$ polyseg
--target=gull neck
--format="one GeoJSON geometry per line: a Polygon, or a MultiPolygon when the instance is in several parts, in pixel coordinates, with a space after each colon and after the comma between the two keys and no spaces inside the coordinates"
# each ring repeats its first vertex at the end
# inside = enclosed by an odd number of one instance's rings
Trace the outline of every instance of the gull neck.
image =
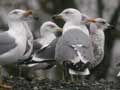
{"type": "Polygon", "coordinates": [[[55,38],[56,40],[56,35],[55,37],[54,33],[45,33],[47,34],[43,34],[45,35],[41,37],[40,42],[43,46],[48,46],[55,38]]]}
{"type": "Polygon", "coordinates": [[[12,22],[8,22],[9,28],[9,30],[7,30],[11,33],[10,34],[16,37],[20,36],[23,37],[23,36],[26,37],[28,33],[28,28],[29,30],[28,25],[26,21],[10,21],[12,22]]]}
{"type": "Polygon", "coordinates": [[[67,31],[72,29],[69,28],[78,28],[82,31],[89,36],[89,33],[87,28],[83,23],[79,22],[66,22],[63,28],[63,34],[67,31]]]}

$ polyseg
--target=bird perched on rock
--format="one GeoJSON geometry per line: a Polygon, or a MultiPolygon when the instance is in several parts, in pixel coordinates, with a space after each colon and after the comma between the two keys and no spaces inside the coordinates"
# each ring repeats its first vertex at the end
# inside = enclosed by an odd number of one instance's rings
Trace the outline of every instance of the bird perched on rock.
{"type": "MultiPolygon", "coordinates": [[[[19,62],[19,60],[22,60],[28,58],[30,54],[28,54],[32,52],[32,49],[33,48],[28,48],[31,49],[29,52],[29,50],[26,52],[27,47],[28,49],[27,44],[29,47],[33,47],[31,46],[32,44],[31,37],[28,25],[27,24],[27,20],[31,17],[32,13],[32,11],[31,10],[25,11],[27,10],[14,9],[16,10],[12,10],[8,15],[8,22],[9,30],[4,32],[0,33],[0,64],[3,65],[15,63],[19,62]]],[[[0,85],[2,87],[8,88],[6,86],[2,85],[0,85]]]]}
{"type": "MultiPolygon", "coordinates": [[[[90,63],[93,59],[94,61],[93,51],[89,34],[87,27],[85,26],[85,22],[83,21],[84,17],[79,11],[75,9],[70,8],[68,9],[63,10],[60,14],[53,16],[53,19],[61,19],[65,20],[65,23],[63,27],[63,33],[56,45],[55,56],[56,60],[64,65],[65,69],[64,73],[67,72],[68,72],[73,75],[89,75],[90,73],[88,67],[89,61],[90,63]]],[[[69,77],[65,75],[65,78],[69,77]]]]}

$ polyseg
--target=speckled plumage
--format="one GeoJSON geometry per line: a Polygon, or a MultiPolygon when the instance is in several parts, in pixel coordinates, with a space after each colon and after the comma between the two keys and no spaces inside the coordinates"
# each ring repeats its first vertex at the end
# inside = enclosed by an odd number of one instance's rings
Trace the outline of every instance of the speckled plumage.
{"type": "MultiPolygon", "coordinates": [[[[105,41],[104,31],[102,30],[96,29],[98,28],[93,28],[93,30],[90,30],[89,28],[90,34],[90,36],[93,48],[94,60],[92,63],[91,61],[90,68],[94,68],[95,67],[99,64],[100,64],[103,59],[104,55],[104,39],[105,41]]],[[[93,25],[92,23],[91,25],[93,25]]],[[[94,25],[95,25],[95,24],[94,23],[94,25]]]]}
{"type": "Polygon", "coordinates": [[[102,31],[98,31],[92,34],[90,34],[90,37],[92,42],[93,50],[95,61],[96,62],[91,63],[91,67],[94,67],[98,65],[98,63],[99,65],[102,60],[103,60],[104,54],[104,32],[102,31]]]}

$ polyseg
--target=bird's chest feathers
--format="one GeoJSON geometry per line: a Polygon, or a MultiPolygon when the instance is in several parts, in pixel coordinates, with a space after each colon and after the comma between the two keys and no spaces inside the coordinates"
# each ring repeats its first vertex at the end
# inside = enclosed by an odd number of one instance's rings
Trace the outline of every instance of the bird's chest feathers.
{"type": "Polygon", "coordinates": [[[85,34],[89,36],[89,34],[88,30],[85,25],[81,25],[69,22],[70,23],[66,23],[63,28],[63,35],[66,31],[74,29],[78,29],[85,33],[85,34]]]}
{"type": "Polygon", "coordinates": [[[16,29],[16,30],[11,32],[12,37],[15,37],[17,42],[20,43],[18,42],[22,42],[26,41],[27,34],[25,28],[18,28],[20,29],[16,29]]]}
{"type": "Polygon", "coordinates": [[[40,44],[42,44],[44,46],[48,46],[55,38],[56,40],[56,36],[54,34],[51,34],[47,35],[41,38],[40,40],[40,44]]]}
{"type": "Polygon", "coordinates": [[[93,45],[95,46],[99,46],[103,48],[104,48],[104,41],[105,37],[104,36],[104,32],[102,31],[98,31],[98,32],[91,34],[90,35],[92,42],[93,45]]]}
{"type": "Polygon", "coordinates": [[[12,31],[12,30],[8,32],[12,33],[10,35],[15,38],[15,41],[18,47],[16,49],[19,51],[24,52],[24,51],[26,47],[27,41],[27,37],[26,33],[27,35],[25,28],[19,27],[20,28],[16,28],[16,30],[12,31]]]}

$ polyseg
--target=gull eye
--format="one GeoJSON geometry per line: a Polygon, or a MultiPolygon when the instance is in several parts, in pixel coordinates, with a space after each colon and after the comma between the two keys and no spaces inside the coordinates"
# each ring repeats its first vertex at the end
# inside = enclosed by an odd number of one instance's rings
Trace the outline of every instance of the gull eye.
{"type": "Polygon", "coordinates": [[[54,28],[56,26],[52,25],[51,24],[51,28],[54,28]]]}
{"type": "Polygon", "coordinates": [[[13,14],[18,14],[20,12],[14,11],[13,14]]]}
{"type": "Polygon", "coordinates": [[[104,21],[99,22],[102,24],[106,24],[106,22],[104,21]]]}
{"type": "Polygon", "coordinates": [[[50,28],[54,28],[56,26],[52,25],[49,25],[50,28]]]}
{"type": "Polygon", "coordinates": [[[70,11],[66,11],[65,14],[70,14],[71,12],[70,11]]]}

